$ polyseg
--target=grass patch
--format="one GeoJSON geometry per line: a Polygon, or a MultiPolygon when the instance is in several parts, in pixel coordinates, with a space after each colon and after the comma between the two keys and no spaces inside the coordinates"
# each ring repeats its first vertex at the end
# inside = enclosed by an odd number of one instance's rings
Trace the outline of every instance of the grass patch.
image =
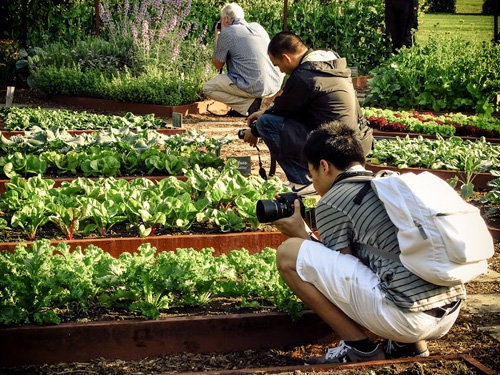
{"type": "Polygon", "coordinates": [[[493,38],[493,16],[477,15],[451,14],[422,14],[419,19],[419,28],[416,35],[416,42],[420,44],[425,44],[430,34],[436,32],[440,34],[449,34],[454,35],[459,34],[464,40],[479,41],[491,41],[493,38]]]}
{"type": "Polygon", "coordinates": [[[456,0],[456,14],[421,14],[419,17],[419,29],[416,36],[416,43],[425,44],[430,34],[435,32],[446,35],[450,35],[460,34],[461,38],[465,40],[478,41],[491,41],[493,37],[494,20],[492,16],[481,15],[484,0],[456,0]]]}
{"type": "Polygon", "coordinates": [[[482,12],[483,1],[481,0],[457,0],[456,5],[456,13],[459,14],[481,14],[482,12]]]}

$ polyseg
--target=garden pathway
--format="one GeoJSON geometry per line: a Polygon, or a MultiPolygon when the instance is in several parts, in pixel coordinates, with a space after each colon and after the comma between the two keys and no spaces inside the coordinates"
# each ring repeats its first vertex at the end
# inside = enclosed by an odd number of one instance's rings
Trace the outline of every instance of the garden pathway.
{"type": "MultiPolygon", "coordinates": [[[[252,174],[258,174],[258,154],[256,149],[238,139],[237,135],[237,131],[242,128],[246,127],[245,119],[231,118],[205,118],[200,121],[192,121],[198,116],[187,116],[184,126],[186,129],[194,128],[198,131],[203,131],[208,136],[212,136],[217,138],[228,136],[235,141],[231,144],[223,147],[222,156],[238,156],[247,155],[251,156],[252,162],[252,174]]],[[[483,293],[469,294],[466,301],[462,307],[462,311],[473,315],[480,314],[490,314],[498,316],[500,313],[500,293],[489,294],[483,293]]],[[[500,273],[489,269],[489,273],[477,279],[478,284],[485,286],[484,290],[490,290],[489,283],[500,283],[500,273]]],[[[490,325],[478,328],[489,334],[500,342],[500,325],[490,325]]],[[[261,160],[267,171],[269,167],[269,154],[266,145],[259,146],[261,160]]],[[[278,164],[277,170],[277,174],[283,181],[287,181],[284,175],[278,164]]],[[[479,286],[477,289],[482,290],[479,286]]]]}
{"type": "MultiPolygon", "coordinates": [[[[485,314],[500,315],[500,293],[495,293],[493,294],[469,294],[465,303],[462,307],[462,312],[467,312],[471,314],[485,314]]],[[[489,270],[488,274],[480,277],[475,281],[482,283],[491,283],[500,281],[500,273],[492,270],[489,270]]],[[[493,325],[489,326],[479,327],[479,329],[490,335],[500,342],[500,325],[493,325]]]]}

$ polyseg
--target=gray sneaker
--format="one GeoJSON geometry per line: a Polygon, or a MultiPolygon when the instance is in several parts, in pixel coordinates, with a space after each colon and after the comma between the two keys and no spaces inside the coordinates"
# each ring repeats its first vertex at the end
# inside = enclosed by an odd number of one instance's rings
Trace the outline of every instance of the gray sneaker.
{"type": "Polygon", "coordinates": [[[388,359],[392,359],[406,357],[428,357],[430,354],[426,343],[424,339],[415,343],[399,343],[392,340],[388,340],[385,352],[385,354],[388,359]]]}
{"type": "Polygon", "coordinates": [[[303,185],[294,183],[290,183],[289,186],[293,192],[297,193],[300,196],[308,196],[317,195],[317,193],[312,183],[308,185],[303,185]]]}
{"type": "Polygon", "coordinates": [[[370,352],[363,352],[349,346],[342,340],[337,347],[328,349],[327,353],[323,356],[311,357],[305,360],[305,365],[330,364],[338,363],[361,362],[379,360],[384,360],[385,358],[384,352],[382,344],[378,344],[374,350],[370,352]]]}

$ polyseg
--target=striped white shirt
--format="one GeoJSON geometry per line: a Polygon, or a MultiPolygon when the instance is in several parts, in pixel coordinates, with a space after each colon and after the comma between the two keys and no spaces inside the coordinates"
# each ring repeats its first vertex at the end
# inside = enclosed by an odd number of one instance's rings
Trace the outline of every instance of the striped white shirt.
{"type": "Polygon", "coordinates": [[[320,200],[316,209],[316,218],[318,230],[323,243],[332,250],[340,250],[348,246],[356,250],[356,256],[379,276],[380,282],[379,287],[386,293],[386,298],[403,310],[416,311],[424,311],[450,303],[460,299],[465,299],[465,289],[463,285],[449,287],[434,285],[420,278],[409,271],[400,263],[376,255],[363,248],[363,245],[369,245],[396,255],[400,253],[397,237],[397,229],[392,223],[382,203],[371,188],[368,191],[359,205],[353,202],[356,195],[365,183],[361,182],[345,182],[334,185],[320,200]]]}

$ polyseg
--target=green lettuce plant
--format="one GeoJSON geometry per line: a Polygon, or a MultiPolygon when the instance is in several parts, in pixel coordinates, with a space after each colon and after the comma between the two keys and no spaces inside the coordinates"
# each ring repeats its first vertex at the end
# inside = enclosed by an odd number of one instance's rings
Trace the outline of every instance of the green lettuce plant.
{"type": "Polygon", "coordinates": [[[160,251],[149,244],[142,244],[134,254],[123,253],[116,259],[96,246],[90,245],[84,251],[79,247],[72,251],[66,242],[53,247],[48,240],[34,241],[28,250],[26,244],[19,244],[12,253],[7,251],[0,252],[0,271],[3,276],[0,280],[0,326],[26,324],[57,324],[75,317],[83,318],[89,309],[103,306],[110,309],[124,309],[142,314],[146,319],[157,319],[164,309],[186,306],[202,306],[217,298],[240,299],[240,307],[273,308],[287,312],[295,319],[300,319],[304,306],[282,280],[276,267],[275,249],[265,248],[261,252],[251,255],[244,249],[235,250],[217,257],[213,256],[214,249],[177,249],[173,251],[160,251]]]}

